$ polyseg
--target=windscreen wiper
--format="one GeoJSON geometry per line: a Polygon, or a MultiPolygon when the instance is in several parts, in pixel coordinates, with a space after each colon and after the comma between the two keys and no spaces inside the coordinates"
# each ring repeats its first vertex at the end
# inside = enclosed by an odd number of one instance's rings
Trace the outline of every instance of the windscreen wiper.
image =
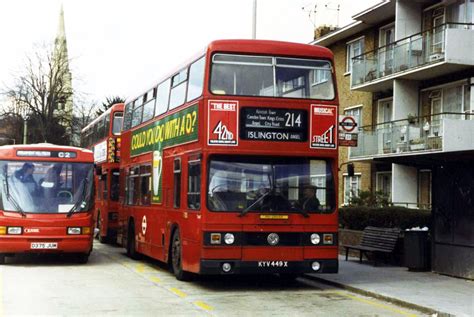
{"type": "Polygon", "coordinates": [[[264,199],[272,193],[272,190],[270,190],[268,191],[262,195],[254,202],[249,206],[241,211],[239,215],[237,216],[241,217],[248,213],[250,210],[264,199]]]}
{"type": "Polygon", "coordinates": [[[4,185],[7,199],[20,214],[24,217],[28,216],[26,214],[19,205],[17,201],[11,195],[9,191],[9,187],[7,177],[8,177],[6,173],[4,173],[4,185]]]}
{"type": "Polygon", "coordinates": [[[70,217],[71,217],[74,212],[78,210],[79,207],[84,209],[86,201],[86,196],[87,190],[86,190],[88,183],[89,182],[87,178],[85,178],[83,184],[81,195],[80,199],[77,201],[69,211],[67,214],[68,219],[70,217]]]}

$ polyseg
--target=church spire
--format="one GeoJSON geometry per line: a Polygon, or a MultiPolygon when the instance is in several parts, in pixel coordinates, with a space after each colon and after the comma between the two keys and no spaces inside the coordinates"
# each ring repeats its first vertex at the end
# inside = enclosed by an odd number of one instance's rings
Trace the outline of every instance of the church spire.
{"type": "Polygon", "coordinates": [[[72,121],[73,111],[73,100],[72,77],[69,66],[69,61],[65,28],[64,10],[62,3],[61,5],[59,19],[58,31],[54,43],[54,47],[53,58],[60,72],[62,77],[63,89],[67,98],[57,105],[56,112],[62,119],[60,122],[66,129],[66,133],[70,132],[70,125],[72,121]]]}
{"type": "Polygon", "coordinates": [[[65,30],[64,13],[63,4],[61,4],[60,13],[59,18],[58,29],[55,41],[56,46],[64,46],[59,49],[63,50],[63,53],[66,53],[65,57],[67,58],[67,51],[66,34],[65,30]]]}

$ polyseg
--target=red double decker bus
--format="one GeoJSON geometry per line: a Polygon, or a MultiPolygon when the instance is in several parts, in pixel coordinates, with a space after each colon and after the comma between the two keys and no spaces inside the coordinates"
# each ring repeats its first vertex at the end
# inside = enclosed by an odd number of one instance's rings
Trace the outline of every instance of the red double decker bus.
{"type": "Polygon", "coordinates": [[[124,103],[119,103],[114,105],[84,128],[81,133],[82,146],[93,151],[96,168],[96,174],[95,181],[97,190],[95,204],[95,211],[96,227],[99,231],[98,238],[101,243],[112,242],[116,241],[119,216],[119,189],[120,169],[119,165],[120,159],[120,147],[121,139],[120,137],[123,119],[123,113],[124,103]]]}
{"type": "Polygon", "coordinates": [[[336,137],[338,104],[335,83],[332,53],[326,48],[294,43],[254,40],[222,40],[210,43],[202,53],[139,96],[126,102],[122,135],[123,202],[127,252],[132,258],[141,253],[170,264],[177,279],[187,279],[191,273],[205,274],[278,273],[289,278],[304,273],[336,273],[338,269],[337,233],[338,223],[336,190],[337,186],[338,155],[336,137]]]}
{"type": "Polygon", "coordinates": [[[93,234],[93,155],[91,151],[73,147],[59,146],[48,144],[34,144],[32,145],[13,145],[0,147],[0,264],[4,264],[6,256],[10,256],[21,253],[71,253],[76,255],[79,262],[84,263],[88,261],[89,255],[92,250],[93,234]]]}

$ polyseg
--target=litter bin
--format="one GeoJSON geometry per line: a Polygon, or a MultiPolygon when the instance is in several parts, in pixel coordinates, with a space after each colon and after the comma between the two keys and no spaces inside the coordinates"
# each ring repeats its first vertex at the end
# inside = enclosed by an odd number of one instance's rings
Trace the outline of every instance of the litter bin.
{"type": "Polygon", "coordinates": [[[429,240],[428,231],[416,230],[406,230],[404,236],[404,261],[405,265],[409,270],[418,271],[425,271],[430,270],[430,247],[429,240]]]}

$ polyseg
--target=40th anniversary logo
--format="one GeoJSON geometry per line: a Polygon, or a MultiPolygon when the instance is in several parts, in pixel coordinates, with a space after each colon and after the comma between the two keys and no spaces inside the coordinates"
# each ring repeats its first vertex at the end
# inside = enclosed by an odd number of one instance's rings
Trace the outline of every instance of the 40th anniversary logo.
{"type": "Polygon", "coordinates": [[[155,122],[132,132],[131,149],[131,156],[135,156],[147,152],[157,150],[161,150],[167,147],[191,142],[198,139],[198,105],[196,104],[155,122]]]}

